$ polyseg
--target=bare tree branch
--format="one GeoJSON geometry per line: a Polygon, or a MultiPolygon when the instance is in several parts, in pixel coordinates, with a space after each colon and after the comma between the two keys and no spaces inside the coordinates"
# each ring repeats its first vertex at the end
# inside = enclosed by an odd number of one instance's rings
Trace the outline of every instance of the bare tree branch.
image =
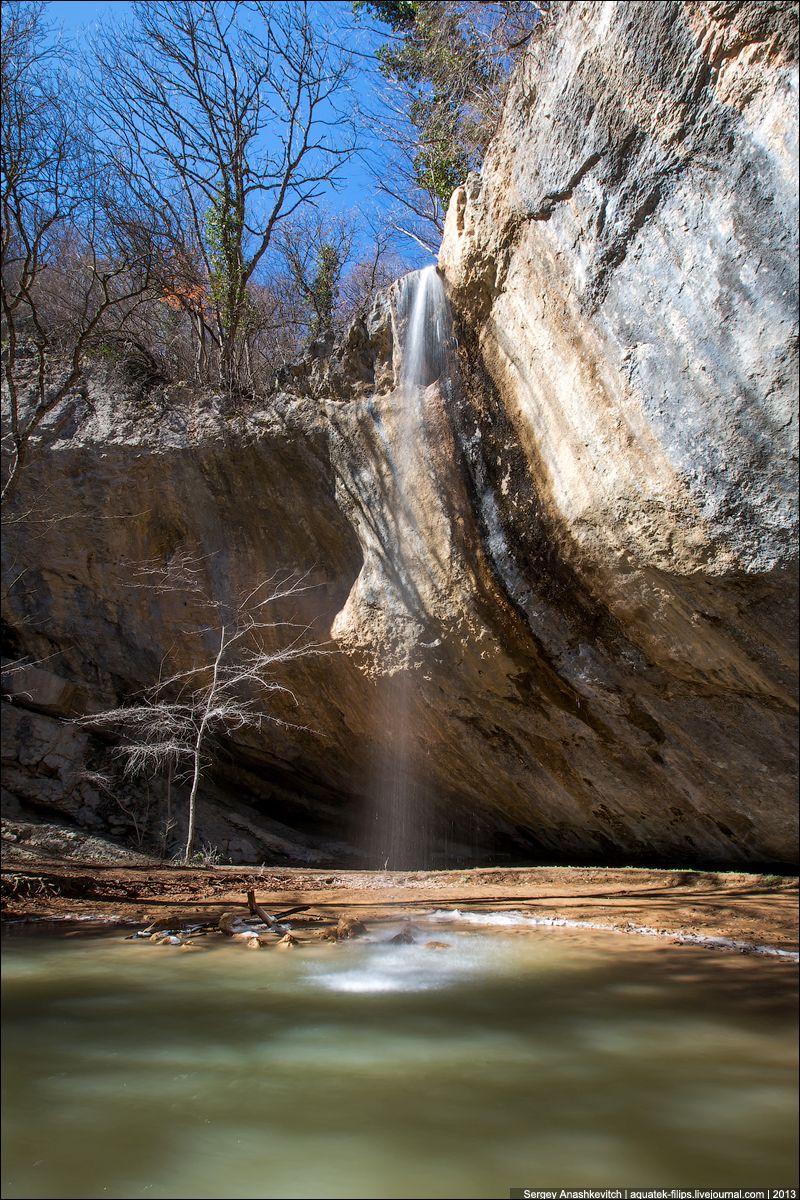
{"type": "Polygon", "coordinates": [[[308,3],[258,0],[169,0],[152,0],[135,6],[133,23],[125,33],[101,38],[96,48],[101,64],[99,111],[101,123],[127,179],[140,198],[156,197],[174,238],[184,237],[185,249],[175,256],[198,263],[193,284],[197,338],[211,337],[223,385],[253,384],[248,356],[254,320],[251,292],[259,270],[283,223],[325,195],[357,148],[349,92],[350,55],[330,43],[313,21],[308,3]]]}
{"type": "Polygon", "coordinates": [[[34,441],[49,418],[65,405],[75,408],[85,356],[108,314],[136,303],[148,290],[156,250],[149,206],[127,206],[114,166],[99,155],[81,97],[48,37],[43,5],[10,0],[3,8],[2,107],[0,150],[0,188],[3,348],[3,501],[10,498],[34,441]]]}
{"type": "MultiPolygon", "coordinates": [[[[282,693],[299,708],[300,700],[276,672],[294,659],[333,652],[327,643],[316,642],[309,627],[285,620],[266,621],[261,615],[265,608],[310,591],[309,574],[278,572],[229,604],[207,601],[210,620],[198,631],[214,638],[212,657],[198,648],[196,660],[187,668],[161,676],[135,703],[85,715],[77,720],[84,727],[115,735],[120,739],[114,751],[124,764],[124,774],[131,777],[169,772],[170,777],[188,783],[188,823],[184,856],[187,861],[193,852],[196,833],[197,802],[203,775],[212,760],[217,738],[245,727],[261,729],[266,722],[302,730],[305,726],[286,721],[270,708],[269,697],[282,693]]],[[[209,557],[186,553],[162,564],[150,559],[135,574],[145,587],[167,592],[186,586],[191,593],[200,592],[197,565],[209,557]]]]}

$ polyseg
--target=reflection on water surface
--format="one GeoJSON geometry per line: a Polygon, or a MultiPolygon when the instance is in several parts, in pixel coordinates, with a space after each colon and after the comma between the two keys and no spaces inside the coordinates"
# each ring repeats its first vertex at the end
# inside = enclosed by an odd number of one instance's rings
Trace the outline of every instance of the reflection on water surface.
{"type": "Polygon", "coordinates": [[[653,1186],[783,1187],[795,1185],[794,964],[593,932],[550,929],[498,934],[431,925],[423,935],[450,943],[445,950],[355,942],[256,953],[228,944],[190,952],[113,938],[8,938],[4,956],[4,1197],[491,1197],[507,1195],[509,1187],[653,1186]]]}

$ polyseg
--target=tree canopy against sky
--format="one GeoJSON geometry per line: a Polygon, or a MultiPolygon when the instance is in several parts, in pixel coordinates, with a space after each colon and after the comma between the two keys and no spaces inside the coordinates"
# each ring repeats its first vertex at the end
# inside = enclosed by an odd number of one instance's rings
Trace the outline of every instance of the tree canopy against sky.
{"type": "MultiPolygon", "coordinates": [[[[372,239],[374,225],[391,206],[384,194],[376,190],[374,173],[371,167],[372,156],[380,148],[380,139],[375,132],[371,112],[376,90],[384,86],[375,55],[381,38],[366,22],[354,20],[351,0],[312,0],[308,7],[313,25],[323,25],[333,43],[345,48],[351,57],[350,90],[350,117],[357,122],[359,153],[349,159],[337,176],[336,185],[325,198],[325,209],[331,213],[357,214],[364,217],[363,226],[355,231],[355,252],[363,250],[372,239]]],[[[135,0],[47,0],[46,15],[55,37],[65,49],[86,47],[104,31],[114,37],[131,20],[135,0]]],[[[410,268],[430,260],[430,255],[421,255],[418,247],[408,242],[402,250],[410,268]]]]}
{"type": "Polygon", "coordinates": [[[28,28],[33,52],[14,66],[15,38],[7,38],[4,108],[19,162],[33,163],[36,149],[62,130],[54,167],[33,187],[4,161],[4,317],[13,348],[6,366],[18,447],[77,383],[87,353],[137,359],[139,376],[207,381],[238,395],[268,389],[278,370],[309,340],[337,332],[388,279],[435,256],[450,194],[480,162],[497,120],[510,69],[540,30],[547,6],[524,0],[399,0],[383,3],[341,0],[100,0],[6,0],[3,29],[28,28]],[[39,358],[39,396],[32,426],[19,407],[18,366],[26,373],[32,344],[39,358]],[[51,389],[55,353],[73,357],[62,388],[51,389]],[[36,96],[49,105],[45,134],[36,128],[36,96]]]}
{"type": "MultiPolygon", "coordinates": [[[[350,6],[288,0],[142,0],[103,10],[107,20],[76,26],[83,5],[11,0],[3,7],[5,144],[14,154],[3,157],[3,266],[4,332],[13,346],[5,366],[14,413],[12,441],[21,443],[76,384],[86,355],[138,357],[140,375],[218,383],[231,392],[268,389],[277,369],[320,332],[333,333],[369,301],[371,291],[414,264],[400,257],[385,234],[361,153],[364,132],[357,86],[363,86],[363,62],[347,47],[341,20],[353,21],[350,6]],[[17,403],[28,386],[31,345],[39,356],[41,395],[32,425],[17,403]],[[73,352],[74,363],[57,392],[51,386],[57,356],[73,352]],[[58,29],[58,15],[72,15],[72,28],[58,29]],[[72,300],[85,292],[90,302],[77,310],[72,300]],[[114,323],[107,319],[112,300],[117,309],[114,323]],[[40,169],[43,147],[51,169],[40,169]],[[120,299],[136,300],[121,310],[120,299]]],[[[102,5],[86,4],[97,17],[102,5]]]]}
{"type": "Polygon", "coordinates": [[[351,60],[302,0],[286,3],[246,0],[199,4],[190,0],[152,0],[134,5],[129,22],[95,39],[90,51],[99,66],[95,108],[99,126],[136,198],[157,198],[167,237],[172,240],[184,271],[194,263],[197,281],[208,281],[206,327],[217,349],[223,381],[240,375],[251,315],[250,285],[285,221],[325,199],[358,147],[350,88],[351,60]]]}
{"type": "Polygon", "coordinates": [[[378,122],[393,170],[380,172],[380,189],[412,218],[406,231],[424,247],[434,250],[442,233],[444,215],[452,193],[472,170],[479,168],[489,141],[497,125],[507,82],[514,64],[541,30],[550,3],[520,0],[355,0],[353,8],[356,19],[371,20],[373,29],[384,34],[374,53],[386,86],[377,92],[382,109],[378,122]]]}
{"type": "MultiPolygon", "coordinates": [[[[495,126],[509,72],[543,26],[550,7],[548,0],[390,0],[374,3],[361,0],[314,0],[307,6],[312,26],[324,26],[331,42],[346,48],[350,58],[351,115],[359,129],[359,153],[350,158],[338,175],[336,187],[325,200],[330,212],[365,213],[364,231],[356,227],[355,244],[358,249],[380,216],[391,221],[399,236],[397,245],[410,267],[423,264],[436,250],[449,196],[470,170],[479,167],[487,142],[495,126]]],[[[91,38],[99,28],[116,30],[130,18],[134,0],[48,0],[48,13],[68,37],[91,38]]],[[[154,0],[135,0],[141,8],[153,7],[154,0]]]]}

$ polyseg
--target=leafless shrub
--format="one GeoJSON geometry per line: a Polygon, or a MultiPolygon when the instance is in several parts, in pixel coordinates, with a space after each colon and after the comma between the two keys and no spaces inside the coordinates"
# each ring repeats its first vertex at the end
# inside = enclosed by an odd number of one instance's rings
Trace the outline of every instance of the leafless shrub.
{"type": "Polygon", "coordinates": [[[57,48],[48,40],[43,5],[11,1],[3,7],[2,100],[0,124],[0,181],[3,350],[3,500],[10,498],[22,467],[46,421],[59,412],[69,414],[77,403],[84,359],[104,324],[134,309],[148,291],[157,248],[150,206],[128,198],[113,161],[99,152],[81,94],[59,61],[57,48]]]}
{"type": "MultiPolygon", "coordinates": [[[[169,777],[189,784],[188,825],[184,855],[187,862],[194,850],[198,793],[203,775],[213,758],[216,738],[246,727],[260,729],[267,723],[291,724],[269,709],[269,697],[278,694],[289,697],[299,709],[299,700],[280,676],[281,668],[295,659],[328,652],[326,646],[313,640],[307,627],[284,621],[264,620],[266,608],[310,590],[305,576],[289,575],[272,576],[230,605],[208,602],[210,620],[196,631],[213,640],[214,649],[211,658],[199,651],[195,662],[185,670],[163,675],[136,703],[81,717],[80,725],[120,736],[116,751],[126,777],[147,777],[167,772],[169,777]]],[[[171,591],[174,583],[167,570],[162,586],[171,591]]]]}

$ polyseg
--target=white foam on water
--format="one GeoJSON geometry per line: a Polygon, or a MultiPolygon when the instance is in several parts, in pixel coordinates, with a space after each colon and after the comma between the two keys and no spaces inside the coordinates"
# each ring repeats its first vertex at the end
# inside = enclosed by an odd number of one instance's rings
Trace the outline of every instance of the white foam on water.
{"type": "MultiPolygon", "coordinates": [[[[455,935],[444,950],[429,949],[422,940],[415,944],[393,946],[384,941],[380,943],[362,941],[356,946],[339,949],[351,958],[332,970],[311,966],[309,982],[330,991],[368,994],[418,992],[456,985],[474,977],[487,975],[496,969],[503,947],[470,938],[466,935],[455,935]]],[[[421,928],[420,937],[425,939],[426,933],[421,928]]]]}
{"type": "Polygon", "coordinates": [[[442,922],[459,922],[465,924],[488,926],[530,926],[586,929],[661,938],[676,942],[785,958],[794,961],[800,961],[800,953],[774,947],[727,938],[681,931],[670,931],[628,922],[617,924],[576,920],[526,914],[518,911],[498,912],[467,912],[456,910],[438,910],[431,914],[429,919],[442,922]]]}

